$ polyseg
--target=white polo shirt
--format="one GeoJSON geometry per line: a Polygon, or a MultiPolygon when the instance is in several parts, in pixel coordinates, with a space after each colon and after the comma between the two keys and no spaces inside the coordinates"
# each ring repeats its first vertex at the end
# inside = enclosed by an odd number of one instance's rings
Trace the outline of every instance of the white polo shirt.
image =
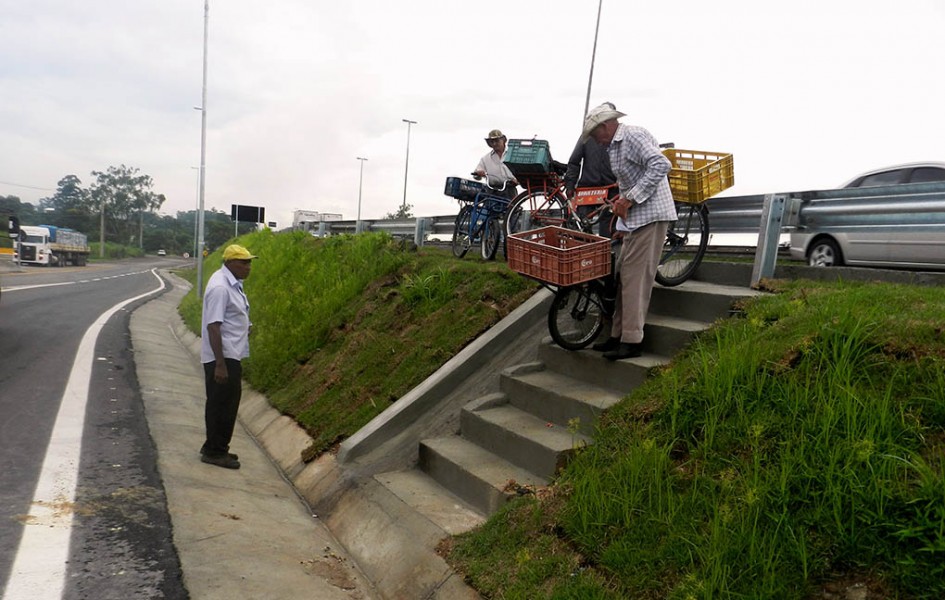
{"type": "Polygon", "coordinates": [[[248,338],[250,324],[248,299],[243,291],[242,284],[224,265],[209,278],[204,294],[201,331],[201,363],[215,362],[206,327],[212,323],[221,323],[221,333],[224,358],[240,360],[249,356],[249,345],[248,338]]]}
{"type": "Polygon", "coordinates": [[[500,187],[507,181],[514,180],[515,176],[503,161],[503,156],[499,155],[494,149],[489,153],[482,157],[475,170],[477,171],[481,170],[485,172],[489,186],[494,187],[500,187]]]}

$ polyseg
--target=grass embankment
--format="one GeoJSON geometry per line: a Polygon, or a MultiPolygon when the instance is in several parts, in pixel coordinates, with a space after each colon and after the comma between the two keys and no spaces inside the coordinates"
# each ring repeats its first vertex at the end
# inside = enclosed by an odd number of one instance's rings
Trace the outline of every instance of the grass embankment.
{"type": "MultiPolygon", "coordinates": [[[[244,362],[244,378],[256,389],[266,394],[275,407],[296,419],[315,440],[308,454],[310,458],[349,436],[422,381],[487,328],[494,324],[534,293],[534,285],[509,270],[504,264],[473,259],[457,260],[447,251],[434,248],[410,249],[381,233],[316,239],[302,233],[275,235],[265,231],[241,237],[239,242],[259,256],[245,285],[252,307],[251,357],[244,362]]],[[[181,302],[180,310],[188,326],[197,333],[200,327],[200,309],[194,289],[181,302]]],[[[203,274],[207,278],[221,266],[220,251],[207,258],[203,274]]],[[[195,282],[195,271],[183,274],[195,282]]]]}
{"type": "Polygon", "coordinates": [[[848,598],[841,591],[851,584],[861,585],[858,598],[944,598],[945,590],[945,296],[940,289],[880,284],[777,282],[779,293],[747,303],[744,317],[723,322],[603,417],[594,445],[582,451],[551,488],[511,503],[479,530],[461,536],[449,551],[449,560],[488,598],[671,598],[848,598]]]}

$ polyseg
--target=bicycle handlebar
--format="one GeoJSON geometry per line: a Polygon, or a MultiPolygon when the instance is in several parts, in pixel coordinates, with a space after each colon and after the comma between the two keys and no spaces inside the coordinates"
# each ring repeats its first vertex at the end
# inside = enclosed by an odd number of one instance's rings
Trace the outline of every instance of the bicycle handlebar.
{"type": "MultiPolygon", "coordinates": [[[[506,188],[510,180],[507,180],[503,182],[501,187],[495,187],[491,186],[488,182],[488,175],[486,175],[483,184],[491,190],[500,191],[505,191],[506,188]]],[[[475,172],[470,173],[477,181],[484,178],[475,172]]]]}

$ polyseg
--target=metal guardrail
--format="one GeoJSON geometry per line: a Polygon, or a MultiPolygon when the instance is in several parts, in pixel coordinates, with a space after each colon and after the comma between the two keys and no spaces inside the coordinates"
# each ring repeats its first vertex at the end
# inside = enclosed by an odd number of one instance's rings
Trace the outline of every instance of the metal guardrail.
{"type": "MultiPolygon", "coordinates": [[[[898,185],[712,198],[706,202],[710,213],[710,229],[712,233],[724,234],[737,233],[759,235],[752,279],[753,287],[763,278],[773,276],[779,238],[782,233],[813,230],[832,233],[868,228],[872,231],[931,231],[945,233],[945,182],[898,185]]],[[[412,237],[417,245],[421,245],[432,235],[448,237],[452,234],[456,214],[411,219],[322,222],[314,234],[323,235],[369,231],[385,231],[397,237],[412,237]]]]}
{"type": "Polygon", "coordinates": [[[837,233],[867,229],[873,232],[932,232],[945,234],[945,182],[926,183],[765,195],[759,229],[759,236],[751,284],[756,287],[761,278],[773,276],[777,251],[778,238],[783,231],[837,233]]]}

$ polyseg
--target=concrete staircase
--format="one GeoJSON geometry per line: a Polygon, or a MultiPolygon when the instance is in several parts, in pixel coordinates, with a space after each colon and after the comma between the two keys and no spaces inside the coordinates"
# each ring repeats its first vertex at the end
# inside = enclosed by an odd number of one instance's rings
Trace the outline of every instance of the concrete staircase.
{"type": "Polygon", "coordinates": [[[668,363],[672,356],[717,319],[730,316],[734,302],[757,293],[747,288],[691,281],[677,288],[655,287],[645,330],[643,357],[610,363],[592,350],[572,352],[561,349],[546,338],[540,342],[537,361],[504,368],[499,379],[499,390],[480,397],[462,407],[457,433],[421,440],[417,465],[414,469],[376,474],[373,478],[397,497],[451,535],[476,526],[513,497],[535,487],[548,485],[578,447],[593,443],[593,432],[599,415],[644,381],[652,368],[668,363]]]}

